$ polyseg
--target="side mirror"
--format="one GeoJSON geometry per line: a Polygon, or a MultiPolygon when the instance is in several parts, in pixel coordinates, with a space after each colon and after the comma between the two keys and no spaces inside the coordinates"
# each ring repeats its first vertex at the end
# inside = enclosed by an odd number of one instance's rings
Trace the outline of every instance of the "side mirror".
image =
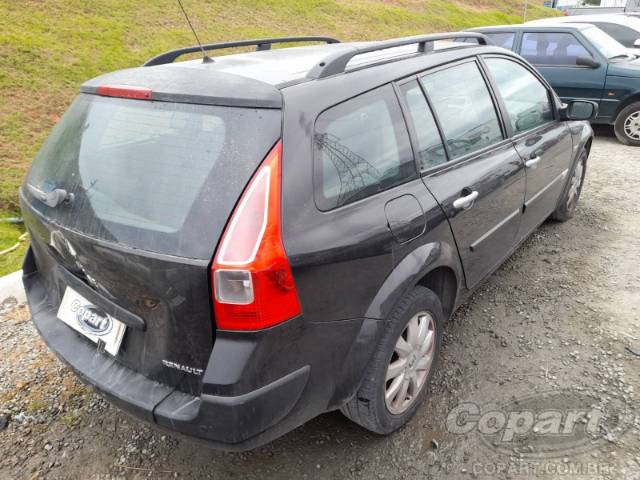
{"type": "Polygon", "coordinates": [[[598,112],[598,108],[595,102],[580,100],[573,100],[561,106],[561,117],[565,120],[590,120],[594,118],[598,112]]]}
{"type": "Polygon", "coordinates": [[[640,48],[640,38],[639,38],[634,41],[633,46],[636,47],[640,48]]]}
{"type": "Polygon", "coordinates": [[[576,65],[591,68],[595,68],[593,69],[600,67],[600,63],[590,57],[577,57],[576,60],[576,65]]]}

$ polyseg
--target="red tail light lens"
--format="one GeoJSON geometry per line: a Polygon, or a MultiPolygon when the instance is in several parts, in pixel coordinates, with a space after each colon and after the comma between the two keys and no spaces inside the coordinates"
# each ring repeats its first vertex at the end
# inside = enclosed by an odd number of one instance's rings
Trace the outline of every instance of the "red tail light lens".
{"type": "Polygon", "coordinates": [[[279,141],[268,155],[254,176],[239,203],[224,234],[212,266],[212,277],[215,315],[218,328],[229,330],[254,330],[266,328],[288,320],[299,314],[301,310],[290,266],[283,247],[281,232],[281,165],[282,145],[279,141]]]}

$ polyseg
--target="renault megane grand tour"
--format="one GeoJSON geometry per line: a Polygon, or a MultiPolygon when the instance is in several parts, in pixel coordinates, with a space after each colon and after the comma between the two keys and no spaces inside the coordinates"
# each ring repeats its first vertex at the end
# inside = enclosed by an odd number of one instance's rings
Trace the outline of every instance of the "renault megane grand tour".
{"type": "Polygon", "coordinates": [[[370,431],[386,435],[408,422],[424,399],[439,356],[445,322],[460,303],[546,219],[569,220],[579,198],[592,139],[588,120],[596,113],[594,104],[579,100],[562,105],[546,81],[524,60],[508,50],[488,45],[484,34],[457,32],[361,43],[339,43],[327,37],[267,39],[204,46],[207,52],[240,45],[257,45],[257,51],[175,63],[190,47],[162,54],[141,67],[118,71],[88,81],[39,151],[20,191],[21,208],[32,242],[24,263],[24,282],[34,323],[47,345],[83,379],[121,408],[146,421],[229,450],[248,449],[271,441],[321,413],[337,409],[370,431]],[[312,40],[321,44],[270,50],[271,44],[312,40]],[[478,38],[478,45],[451,39],[478,38]]]}

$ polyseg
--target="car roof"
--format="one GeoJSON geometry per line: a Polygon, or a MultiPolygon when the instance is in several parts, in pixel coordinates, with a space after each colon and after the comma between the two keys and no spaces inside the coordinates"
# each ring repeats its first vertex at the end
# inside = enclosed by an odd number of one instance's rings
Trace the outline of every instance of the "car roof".
{"type": "MultiPolygon", "coordinates": [[[[97,77],[84,83],[80,90],[85,93],[96,93],[99,85],[138,86],[152,89],[154,100],[169,101],[178,101],[216,105],[249,106],[268,108],[281,108],[282,100],[279,90],[295,84],[315,81],[309,74],[327,59],[374,46],[379,42],[351,42],[273,49],[213,57],[213,62],[204,62],[200,59],[125,69],[97,77]]],[[[497,47],[447,41],[435,43],[433,51],[419,52],[416,43],[357,55],[349,61],[344,72],[367,67],[371,68],[420,55],[430,56],[436,62],[439,57],[458,49],[480,48],[493,49],[497,47]]]]}
{"type": "Polygon", "coordinates": [[[479,27],[471,29],[469,30],[482,33],[484,32],[515,31],[535,29],[542,29],[551,31],[572,29],[573,30],[583,30],[593,28],[598,28],[593,25],[588,23],[570,22],[561,22],[545,24],[536,24],[532,23],[520,24],[479,27]]]}
{"type": "Polygon", "coordinates": [[[539,25],[557,23],[586,23],[591,24],[592,22],[613,23],[628,26],[636,29],[640,27],[640,20],[636,17],[618,14],[596,14],[592,15],[580,15],[556,17],[535,20],[525,23],[532,25],[539,25]]]}

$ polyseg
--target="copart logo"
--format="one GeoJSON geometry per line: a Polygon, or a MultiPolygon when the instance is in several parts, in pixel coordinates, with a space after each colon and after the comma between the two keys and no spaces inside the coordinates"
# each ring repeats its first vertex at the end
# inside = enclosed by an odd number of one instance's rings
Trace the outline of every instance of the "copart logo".
{"type": "Polygon", "coordinates": [[[590,393],[571,390],[562,390],[535,394],[517,398],[506,404],[478,405],[472,402],[461,403],[451,410],[446,420],[446,428],[451,433],[459,435],[477,434],[485,445],[507,455],[519,454],[523,458],[535,459],[556,457],[580,453],[597,448],[604,443],[617,441],[633,424],[635,417],[624,401],[611,395],[590,393]]]}
{"type": "Polygon", "coordinates": [[[94,305],[82,305],[78,300],[74,300],[71,305],[71,311],[75,313],[77,322],[81,328],[92,335],[101,336],[107,335],[111,331],[113,324],[111,317],[94,305]]]}

